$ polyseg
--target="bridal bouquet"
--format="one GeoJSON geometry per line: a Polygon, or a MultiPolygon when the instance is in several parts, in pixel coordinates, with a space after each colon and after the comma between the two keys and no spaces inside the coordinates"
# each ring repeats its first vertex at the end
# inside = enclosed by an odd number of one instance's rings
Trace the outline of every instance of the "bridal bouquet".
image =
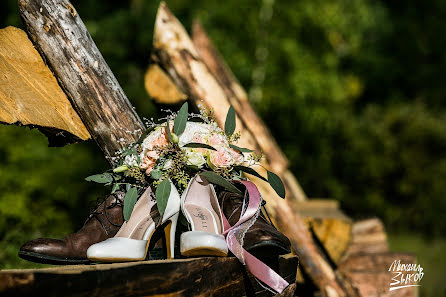
{"type": "Polygon", "coordinates": [[[160,213],[164,212],[170,192],[170,179],[180,193],[184,191],[192,177],[198,173],[212,183],[223,187],[230,191],[241,193],[229,180],[242,180],[245,173],[253,175],[269,183],[281,198],[285,198],[285,190],[282,182],[278,176],[268,170],[266,179],[252,167],[259,166],[263,154],[257,154],[249,149],[240,147],[235,144],[240,139],[240,133],[235,133],[236,123],[234,110],[232,106],[229,108],[226,119],[224,129],[219,128],[212,116],[212,112],[201,111],[199,115],[188,113],[188,106],[186,102],[177,113],[172,113],[159,124],[152,122],[147,123],[149,127],[138,140],[117,153],[115,168],[107,172],[87,177],[86,180],[112,186],[112,193],[118,190],[126,191],[126,196],[124,200],[124,219],[128,220],[138,197],[138,193],[149,185],[156,187],[155,195],[160,213]]]}

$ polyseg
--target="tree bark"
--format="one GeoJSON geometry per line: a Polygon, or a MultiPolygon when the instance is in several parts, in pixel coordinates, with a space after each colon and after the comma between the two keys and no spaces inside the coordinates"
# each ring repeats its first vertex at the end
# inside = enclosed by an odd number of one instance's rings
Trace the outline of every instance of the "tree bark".
{"type": "Polygon", "coordinates": [[[132,142],[138,138],[144,128],[143,124],[92,39],[80,17],[70,2],[66,0],[19,0],[19,10],[30,37],[39,52],[55,75],[89,132],[110,162],[116,151],[126,144],[132,142]]]}

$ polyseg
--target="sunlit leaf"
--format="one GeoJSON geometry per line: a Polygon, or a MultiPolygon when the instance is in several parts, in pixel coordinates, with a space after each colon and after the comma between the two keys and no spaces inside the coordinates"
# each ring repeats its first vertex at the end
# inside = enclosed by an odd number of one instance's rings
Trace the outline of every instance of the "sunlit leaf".
{"type": "Polygon", "coordinates": [[[211,183],[222,186],[223,187],[230,191],[235,193],[242,194],[240,190],[238,189],[232,184],[224,178],[217,174],[213,172],[209,171],[205,171],[200,173],[199,174],[211,183]]]}
{"type": "Polygon", "coordinates": [[[157,202],[158,209],[160,214],[163,215],[164,211],[165,211],[170,194],[171,190],[171,185],[169,180],[168,179],[164,179],[157,187],[155,194],[157,202]]]}
{"type": "Polygon", "coordinates": [[[131,187],[126,193],[124,200],[124,204],[123,213],[125,221],[128,221],[130,217],[136,202],[138,194],[137,193],[137,188],[135,187],[131,187]]]}
{"type": "Polygon", "coordinates": [[[185,102],[180,109],[174,121],[174,133],[178,136],[179,136],[184,132],[186,125],[188,117],[188,104],[189,103],[185,102]]]}
{"type": "Polygon", "coordinates": [[[256,171],[253,168],[240,165],[236,166],[234,166],[234,169],[237,170],[245,172],[245,173],[253,175],[267,182],[269,181],[261,175],[256,171]]]}
{"type": "Polygon", "coordinates": [[[239,147],[235,145],[231,144],[229,144],[230,147],[241,152],[247,152],[245,153],[253,152],[253,150],[245,148],[239,147]]]}
{"type": "Polygon", "coordinates": [[[228,111],[225,122],[225,134],[229,136],[230,136],[234,133],[236,126],[235,110],[234,109],[232,105],[231,105],[228,111]]]}
{"type": "Polygon", "coordinates": [[[103,174],[98,174],[89,176],[84,180],[88,181],[92,181],[98,183],[105,184],[113,182],[113,177],[111,174],[107,173],[101,173],[103,174]]]}

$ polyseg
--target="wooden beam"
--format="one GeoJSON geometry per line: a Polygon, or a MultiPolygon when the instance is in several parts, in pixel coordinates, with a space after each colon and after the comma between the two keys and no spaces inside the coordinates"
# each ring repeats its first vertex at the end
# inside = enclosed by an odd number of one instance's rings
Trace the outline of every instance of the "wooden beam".
{"type": "Polygon", "coordinates": [[[307,226],[318,240],[322,248],[333,263],[338,264],[350,245],[352,237],[352,228],[353,224],[352,220],[345,215],[339,208],[339,204],[337,200],[321,199],[310,199],[304,202],[299,202],[295,207],[304,220],[307,226]]]}
{"type": "Polygon", "coordinates": [[[19,10],[30,37],[37,49],[53,72],[88,130],[108,159],[114,156],[116,151],[128,143],[137,139],[144,128],[143,124],[92,39],[80,17],[70,2],[66,0],[19,0],[19,10]]]}
{"type": "MultiPolygon", "coordinates": [[[[166,260],[159,260],[125,263],[68,266],[56,268],[20,270],[4,270],[0,272],[0,295],[7,296],[163,296],[271,296],[270,292],[261,287],[239,262],[235,257],[210,257],[205,258],[166,260]]],[[[282,256],[276,263],[276,271],[292,284],[296,276],[298,261],[296,257],[282,256]]],[[[293,296],[295,286],[291,286],[283,296],[289,297],[293,296]]]]}
{"type": "Polygon", "coordinates": [[[264,123],[258,116],[248,100],[247,94],[235,77],[217,50],[213,45],[202,27],[196,20],[192,27],[192,41],[202,60],[216,79],[224,92],[229,102],[234,108],[247,130],[253,135],[255,135],[255,139],[261,149],[268,159],[272,170],[280,173],[286,169],[288,165],[288,161],[264,123]]]}
{"type": "Polygon", "coordinates": [[[72,107],[70,102],[58,84],[56,79],[43,61],[41,57],[32,44],[25,32],[15,27],[8,27],[0,30],[0,122],[35,127],[46,133],[50,141],[50,145],[60,145],[89,139],[90,135],[79,117],[72,107]]]}
{"type": "Polygon", "coordinates": [[[179,90],[175,84],[165,72],[156,64],[150,64],[146,72],[144,81],[146,90],[150,96],[156,103],[163,104],[178,104],[186,100],[187,96],[179,90]]]}

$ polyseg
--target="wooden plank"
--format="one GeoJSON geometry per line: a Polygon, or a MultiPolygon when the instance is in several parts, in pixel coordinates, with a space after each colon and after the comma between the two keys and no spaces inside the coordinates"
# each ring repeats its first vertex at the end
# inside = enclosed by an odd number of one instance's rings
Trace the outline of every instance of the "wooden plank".
{"type": "MultiPolygon", "coordinates": [[[[7,296],[130,296],[243,296],[255,294],[255,296],[271,296],[270,292],[261,287],[234,257],[211,257],[207,258],[164,260],[124,263],[72,266],[59,268],[20,270],[4,270],[0,272],[0,295],[7,296]]],[[[278,258],[276,270],[290,283],[294,284],[298,262],[296,257],[285,256],[278,258]]],[[[281,296],[293,296],[294,291],[281,296]]]]}
{"type": "Polygon", "coordinates": [[[115,156],[115,152],[126,144],[137,139],[144,128],[143,124],[93,41],[79,15],[68,0],[19,0],[19,10],[32,41],[53,72],[88,130],[108,159],[115,156]]]}
{"type": "Polygon", "coordinates": [[[90,135],[79,117],[72,107],[68,99],[58,84],[52,73],[44,63],[41,57],[28,38],[25,32],[15,27],[8,27],[0,30],[0,122],[11,124],[31,126],[37,126],[46,131],[54,131],[50,137],[50,144],[61,144],[90,139],[90,135]]]}

